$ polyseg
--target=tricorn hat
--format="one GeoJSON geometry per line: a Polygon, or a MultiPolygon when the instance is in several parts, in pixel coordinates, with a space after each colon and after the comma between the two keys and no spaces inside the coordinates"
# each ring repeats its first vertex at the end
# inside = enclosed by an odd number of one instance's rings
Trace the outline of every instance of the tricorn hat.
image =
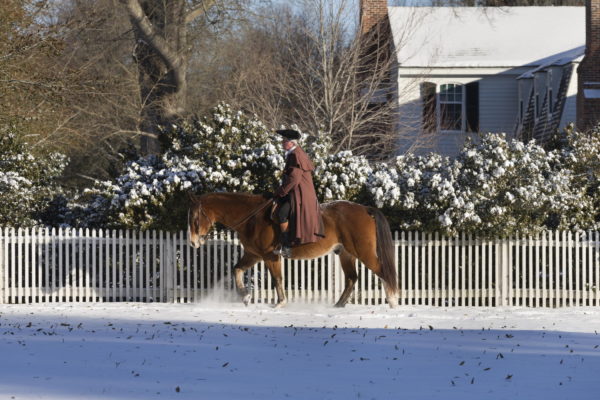
{"type": "Polygon", "coordinates": [[[301,134],[297,131],[292,129],[285,129],[281,130],[276,130],[276,133],[280,135],[289,140],[297,140],[301,138],[301,134]]]}

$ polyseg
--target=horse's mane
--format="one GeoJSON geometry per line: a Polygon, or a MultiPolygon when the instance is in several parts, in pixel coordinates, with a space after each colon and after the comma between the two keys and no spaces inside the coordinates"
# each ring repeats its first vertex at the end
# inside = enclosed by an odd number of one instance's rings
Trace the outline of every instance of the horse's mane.
{"type": "Polygon", "coordinates": [[[272,198],[273,198],[273,194],[271,193],[256,194],[244,192],[215,192],[211,193],[207,193],[200,196],[201,199],[207,197],[215,197],[234,198],[241,201],[248,202],[263,202],[272,198]]]}

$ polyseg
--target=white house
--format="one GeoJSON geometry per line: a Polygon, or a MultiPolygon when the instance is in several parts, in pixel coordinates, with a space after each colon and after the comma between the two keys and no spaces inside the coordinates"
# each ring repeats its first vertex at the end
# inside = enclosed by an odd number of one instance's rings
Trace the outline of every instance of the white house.
{"type": "Polygon", "coordinates": [[[542,143],[554,132],[577,119],[578,68],[586,49],[586,18],[585,7],[507,7],[497,8],[461,7],[387,7],[386,0],[361,0],[361,18],[363,31],[370,29],[366,21],[385,18],[389,24],[397,63],[392,73],[392,81],[397,82],[398,126],[400,152],[412,151],[418,153],[433,151],[452,156],[461,148],[467,137],[477,137],[476,132],[504,132],[508,135],[526,140],[534,138],[542,143]]]}

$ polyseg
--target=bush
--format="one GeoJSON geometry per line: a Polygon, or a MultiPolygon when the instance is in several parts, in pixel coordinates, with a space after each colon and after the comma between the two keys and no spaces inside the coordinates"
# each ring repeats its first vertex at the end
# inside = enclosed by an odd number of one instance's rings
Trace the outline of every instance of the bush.
{"type": "MultiPolygon", "coordinates": [[[[599,213],[600,131],[589,136],[569,130],[554,139],[551,149],[545,149],[532,142],[526,144],[515,140],[509,140],[502,134],[485,134],[478,143],[470,143],[452,160],[437,154],[423,156],[407,155],[398,157],[390,163],[371,164],[363,157],[355,156],[350,152],[331,153],[331,144],[321,133],[311,137],[303,146],[315,163],[314,181],[318,196],[323,201],[345,199],[382,208],[394,229],[415,229],[452,235],[462,232],[490,236],[535,233],[543,229],[594,229],[598,227],[599,213]]],[[[257,119],[231,110],[227,105],[218,105],[207,118],[173,127],[164,132],[165,154],[130,161],[116,181],[100,182],[86,192],[81,206],[69,206],[72,223],[89,226],[130,227],[155,228],[177,230],[185,227],[187,205],[186,192],[234,191],[260,193],[273,191],[278,185],[284,161],[278,138],[257,119]]]]}
{"type": "Polygon", "coordinates": [[[577,229],[590,225],[592,212],[591,204],[583,192],[582,187],[575,184],[573,171],[562,163],[559,154],[555,151],[547,151],[533,142],[525,144],[517,140],[506,140],[504,135],[490,135],[484,136],[480,144],[467,146],[455,161],[460,164],[460,172],[457,177],[457,198],[465,200],[453,203],[444,215],[455,221],[458,230],[481,233],[490,236],[499,236],[517,233],[535,233],[543,229],[577,229]]]}
{"type": "Polygon", "coordinates": [[[319,201],[344,200],[349,200],[360,201],[364,196],[364,191],[366,183],[372,171],[367,159],[362,156],[355,156],[349,151],[343,151],[336,154],[331,154],[321,158],[316,158],[316,169],[314,175],[314,180],[316,189],[319,194],[319,201]]]}
{"type": "MultiPolygon", "coordinates": [[[[587,229],[596,227],[594,216],[597,212],[589,190],[574,171],[574,166],[565,161],[567,151],[578,164],[582,162],[582,157],[573,156],[573,151],[563,150],[563,154],[557,150],[547,151],[533,142],[526,144],[516,140],[507,140],[504,134],[488,134],[477,144],[467,144],[455,160],[450,160],[434,154],[424,157],[410,155],[397,157],[394,169],[385,164],[375,169],[369,180],[369,190],[377,206],[383,208],[395,227],[402,229],[417,229],[429,232],[440,232],[451,235],[461,232],[473,233],[489,236],[499,236],[517,233],[532,234],[544,229],[587,229]]],[[[582,164],[589,165],[589,159],[582,164]]]]}
{"type": "Polygon", "coordinates": [[[584,133],[575,131],[572,126],[567,127],[566,129],[555,136],[552,144],[556,147],[560,157],[560,164],[573,173],[573,185],[582,189],[585,193],[584,198],[592,202],[593,212],[591,216],[596,227],[600,221],[600,124],[595,129],[584,133]]]}
{"type": "Polygon", "coordinates": [[[15,125],[0,126],[0,226],[7,226],[26,227],[38,225],[45,222],[46,210],[54,197],[63,193],[58,181],[68,161],[65,156],[59,153],[35,153],[30,145],[23,140],[23,136],[15,125]]]}

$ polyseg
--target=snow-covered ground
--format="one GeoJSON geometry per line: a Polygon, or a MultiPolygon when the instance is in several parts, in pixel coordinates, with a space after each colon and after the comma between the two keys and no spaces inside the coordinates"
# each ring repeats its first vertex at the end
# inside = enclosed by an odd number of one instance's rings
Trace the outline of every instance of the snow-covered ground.
{"type": "Polygon", "coordinates": [[[599,399],[600,393],[600,309],[588,308],[543,309],[402,307],[393,311],[384,306],[349,306],[342,310],[327,305],[291,304],[282,311],[260,304],[247,306],[235,303],[165,304],[80,304],[0,305],[0,399],[355,399],[579,399],[599,399]]]}

